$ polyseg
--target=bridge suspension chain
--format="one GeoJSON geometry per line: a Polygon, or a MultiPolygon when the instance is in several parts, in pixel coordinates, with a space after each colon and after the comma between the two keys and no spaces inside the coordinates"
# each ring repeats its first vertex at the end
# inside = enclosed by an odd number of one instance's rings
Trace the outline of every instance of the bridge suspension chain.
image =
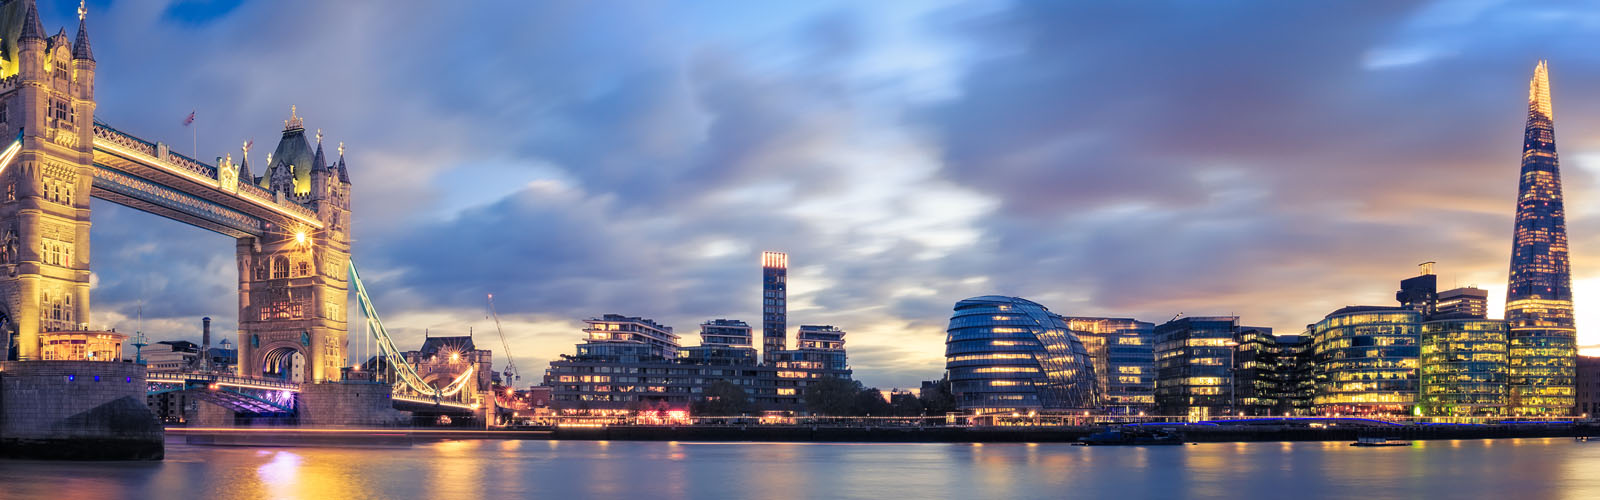
{"type": "Polygon", "coordinates": [[[385,329],[352,260],[349,265],[350,283],[356,292],[359,306],[362,310],[368,332],[375,341],[382,352],[386,363],[394,369],[399,378],[395,385],[397,390],[406,389],[417,394],[437,400],[453,397],[460,393],[467,383],[474,379],[476,367],[469,366],[467,370],[443,388],[436,388],[426,382],[413,365],[406,361],[403,355],[385,329]]]}

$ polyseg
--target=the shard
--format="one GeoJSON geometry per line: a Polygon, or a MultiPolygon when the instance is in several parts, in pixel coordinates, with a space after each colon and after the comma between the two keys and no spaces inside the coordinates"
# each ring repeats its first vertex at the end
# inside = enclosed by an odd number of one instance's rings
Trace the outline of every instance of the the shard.
{"type": "Polygon", "coordinates": [[[1516,415],[1568,415],[1575,406],[1574,390],[1576,353],[1575,331],[1568,249],[1558,157],[1554,141],[1553,118],[1547,63],[1542,60],[1536,67],[1529,89],[1529,111],[1525,133],[1505,315],[1510,327],[1508,358],[1510,371],[1509,413],[1516,415]]]}

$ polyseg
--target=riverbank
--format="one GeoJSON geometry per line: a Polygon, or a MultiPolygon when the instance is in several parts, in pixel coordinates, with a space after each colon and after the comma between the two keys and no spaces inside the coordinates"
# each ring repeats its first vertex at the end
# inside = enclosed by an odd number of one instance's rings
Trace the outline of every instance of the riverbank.
{"type": "MultiPolygon", "coordinates": [[[[407,446],[417,442],[470,439],[525,440],[760,442],[953,443],[1074,442],[1106,427],[1092,426],[1033,428],[963,427],[846,427],[768,426],[650,426],[536,427],[508,429],[382,428],[292,428],[246,427],[167,428],[167,433],[190,444],[230,446],[407,446]]],[[[1589,423],[1470,425],[1411,425],[1307,427],[1247,425],[1232,426],[1151,424],[1146,427],[1177,430],[1190,442],[1354,441],[1359,437],[1383,437],[1408,440],[1450,440],[1600,436],[1600,425],[1589,423]]]]}

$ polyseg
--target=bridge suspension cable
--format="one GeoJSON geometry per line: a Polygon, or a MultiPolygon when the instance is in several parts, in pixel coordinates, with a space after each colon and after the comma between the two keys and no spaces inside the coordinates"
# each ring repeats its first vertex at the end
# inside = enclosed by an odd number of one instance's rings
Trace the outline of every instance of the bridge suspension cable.
{"type": "Polygon", "coordinates": [[[438,401],[445,398],[451,398],[461,393],[466,384],[474,379],[476,366],[470,366],[459,376],[443,388],[437,388],[427,383],[412,364],[406,361],[403,354],[396,346],[384,327],[361,280],[353,259],[349,265],[350,283],[356,292],[359,306],[362,310],[368,332],[382,352],[386,364],[393,368],[399,379],[395,383],[395,390],[405,389],[412,392],[438,401]]]}

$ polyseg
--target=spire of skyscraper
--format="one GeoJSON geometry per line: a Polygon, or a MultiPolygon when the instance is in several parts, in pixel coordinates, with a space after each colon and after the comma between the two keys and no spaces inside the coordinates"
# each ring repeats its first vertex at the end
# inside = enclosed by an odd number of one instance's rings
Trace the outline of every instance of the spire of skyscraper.
{"type": "Polygon", "coordinates": [[[1553,126],[1553,110],[1546,62],[1540,61],[1529,84],[1529,112],[1525,132],[1505,316],[1509,324],[1510,412],[1519,415],[1566,415],[1575,405],[1574,393],[1576,349],[1569,262],[1562,192],[1553,126]]]}

